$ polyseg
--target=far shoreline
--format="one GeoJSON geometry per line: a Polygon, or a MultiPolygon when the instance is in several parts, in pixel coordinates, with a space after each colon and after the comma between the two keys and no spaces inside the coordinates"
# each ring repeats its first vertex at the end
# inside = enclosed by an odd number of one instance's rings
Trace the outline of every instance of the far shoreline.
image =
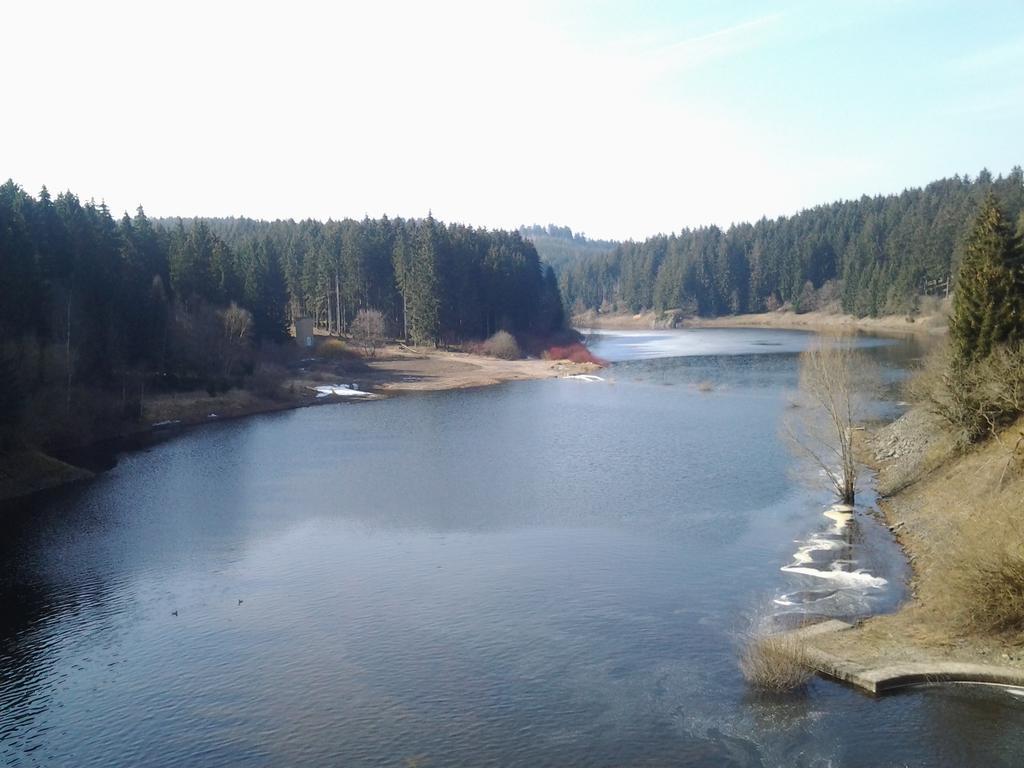
{"type": "Polygon", "coordinates": [[[861,331],[905,335],[919,335],[938,336],[946,333],[946,318],[941,313],[917,316],[891,315],[879,317],[863,317],[819,311],[801,313],[781,311],[712,317],[693,317],[676,320],[674,315],[656,313],[652,311],[634,314],[625,313],[601,314],[591,311],[573,316],[574,327],[584,327],[596,330],[661,330],[695,328],[757,328],[819,332],[840,332],[861,331]]]}

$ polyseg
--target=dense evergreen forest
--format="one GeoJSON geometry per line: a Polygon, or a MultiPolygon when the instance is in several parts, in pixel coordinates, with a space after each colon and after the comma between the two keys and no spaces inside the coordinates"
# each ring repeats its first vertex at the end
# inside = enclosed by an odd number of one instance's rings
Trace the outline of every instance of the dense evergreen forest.
{"type": "Polygon", "coordinates": [[[914,313],[922,293],[944,292],[962,259],[966,235],[985,195],[993,192],[1011,222],[1024,227],[1024,172],[1017,166],[1005,178],[982,171],[976,178],[956,176],[896,195],[869,197],[819,206],[788,217],[734,225],[725,230],[712,226],[618,244],[610,253],[559,262],[562,294],[574,312],[590,309],[629,311],[677,309],[706,316],[773,310],[786,305],[798,312],[818,309],[841,310],[859,316],[914,313]]]}
{"type": "Polygon", "coordinates": [[[560,273],[575,261],[582,257],[604,256],[613,252],[619,243],[615,241],[590,239],[581,233],[574,233],[570,227],[553,225],[541,226],[536,224],[531,226],[521,226],[518,233],[533,243],[543,261],[554,268],[556,273],[560,273]]]}
{"type": "Polygon", "coordinates": [[[486,337],[501,329],[520,335],[543,335],[562,327],[564,318],[554,270],[541,264],[536,248],[517,233],[479,229],[458,224],[445,225],[428,216],[425,220],[399,219],[320,221],[263,221],[244,218],[157,219],[156,223],[171,234],[203,226],[236,255],[240,263],[251,261],[251,254],[260,249],[276,258],[286,283],[288,317],[309,315],[319,327],[334,333],[344,333],[359,309],[372,308],[382,311],[393,333],[420,343],[456,342],[486,337]]]}
{"type": "Polygon", "coordinates": [[[291,320],[308,314],[323,330],[343,334],[361,309],[381,311],[391,334],[429,345],[484,338],[500,329],[522,336],[542,337],[565,326],[555,272],[542,264],[533,245],[516,232],[492,231],[422,219],[263,222],[246,219],[150,220],[142,210],[116,220],[104,203],[82,202],[70,191],[51,198],[45,187],[36,199],[10,180],[0,187],[0,420],[0,442],[29,408],[25,422],[66,421],[83,412],[97,418],[112,407],[110,393],[119,392],[122,409],[138,408],[138,393],[147,387],[222,389],[236,384],[253,366],[256,353],[288,338],[291,320]]]}

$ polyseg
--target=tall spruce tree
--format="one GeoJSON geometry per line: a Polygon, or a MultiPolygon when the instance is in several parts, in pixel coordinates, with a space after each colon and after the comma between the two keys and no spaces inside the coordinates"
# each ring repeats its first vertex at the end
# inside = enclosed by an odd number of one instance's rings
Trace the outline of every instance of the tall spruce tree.
{"type": "Polygon", "coordinates": [[[966,243],[964,258],[959,272],[950,327],[952,341],[957,360],[966,363],[986,358],[997,344],[1024,339],[1024,286],[1022,282],[1021,246],[994,195],[989,193],[985,198],[966,243]]]}
{"type": "Polygon", "coordinates": [[[409,265],[409,277],[410,289],[408,298],[409,332],[414,341],[421,344],[438,342],[440,334],[440,299],[439,228],[431,214],[418,228],[409,265]]]}

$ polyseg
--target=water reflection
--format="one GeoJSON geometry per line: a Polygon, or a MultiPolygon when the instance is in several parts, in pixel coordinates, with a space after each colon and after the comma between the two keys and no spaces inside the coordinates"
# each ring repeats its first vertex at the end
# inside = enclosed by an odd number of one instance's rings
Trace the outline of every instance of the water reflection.
{"type": "MultiPolygon", "coordinates": [[[[550,381],[313,409],[206,427],[123,459],[94,483],[33,505],[11,518],[0,551],[0,763],[14,765],[596,765],[879,765],[932,762],[973,747],[978,760],[999,765],[1019,753],[1020,712],[974,694],[969,702],[928,694],[873,701],[838,686],[816,682],[800,699],[752,699],[735,666],[734,637],[739,619],[758,597],[796,591],[781,567],[820,525],[825,498],[790,479],[790,458],[775,436],[798,351],[782,339],[775,352],[623,362],[609,370],[607,384],[550,381]],[[974,744],[975,721],[996,712],[1005,726],[987,744],[974,744]]],[[[866,518],[848,542],[855,559],[876,551],[866,518]]],[[[893,585],[901,581],[882,558],[864,566],[893,585]]],[[[745,348],[726,334],[730,351],[745,348]]]]}

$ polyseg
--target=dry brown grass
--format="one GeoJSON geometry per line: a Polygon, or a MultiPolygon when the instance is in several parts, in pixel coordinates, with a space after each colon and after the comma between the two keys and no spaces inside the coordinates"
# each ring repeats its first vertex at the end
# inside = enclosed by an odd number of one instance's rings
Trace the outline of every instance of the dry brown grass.
{"type": "Polygon", "coordinates": [[[918,416],[894,425],[902,443],[881,470],[891,495],[881,501],[882,509],[911,560],[913,598],[895,614],[874,617],[856,629],[809,638],[811,649],[825,652],[870,668],[903,662],[953,661],[1024,667],[1024,542],[1024,468],[1013,452],[1016,437],[1024,430],[1024,417],[991,439],[962,451],[953,450],[953,437],[939,434],[935,440],[924,440],[942,426],[937,416],[918,416]]]}
{"type": "Polygon", "coordinates": [[[316,350],[317,356],[330,360],[340,360],[349,358],[353,356],[345,344],[341,340],[334,338],[328,338],[318,343],[316,350]]]}
{"type": "Polygon", "coordinates": [[[748,637],[742,651],[739,664],[744,677],[751,686],[763,691],[782,692],[794,690],[806,684],[814,676],[814,669],[804,644],[792,635],[756,632],[748,637]]]}
{"type": "Polygon", "coordinates": [[[929,591],[929,602],[936,615],[945,617],[953,630],[962,635],[1015,635],[1019,638],[1024,631],[1024,530],[1020,518],[1022,500],[1015,492],[1012,498],[992,498],[983,508],[960,526],[955,546],[950,548],[948,561],[934,572],[934,583],[929,591]]]}

